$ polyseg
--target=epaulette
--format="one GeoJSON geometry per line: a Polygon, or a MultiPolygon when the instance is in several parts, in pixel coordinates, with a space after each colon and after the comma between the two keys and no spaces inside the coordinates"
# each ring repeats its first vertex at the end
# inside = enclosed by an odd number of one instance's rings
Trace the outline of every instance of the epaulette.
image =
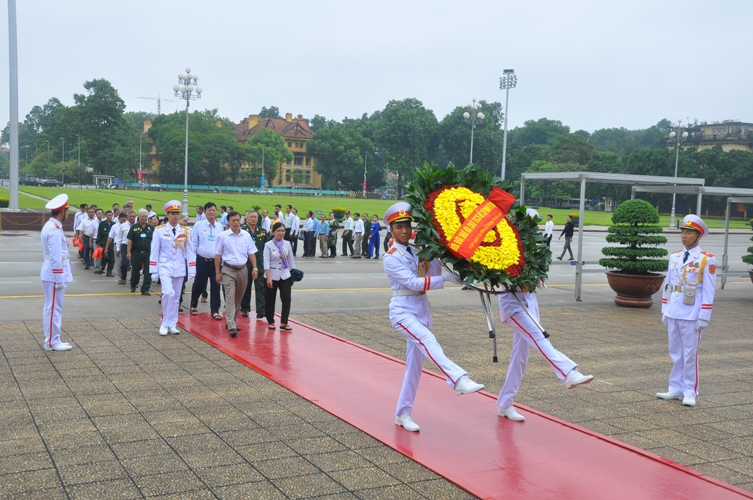
{"type": "Polygon", "coordinates": [[[708,252],[702,251],[701,253],[706,256],[709,257],[714,257],[714,254],[708,252]]]}
{"type": "Polygon", "coordinates": [[[681,248],[680,250],[678,250],[671,253],[674,254],[679,253],[683,251],[681,248]]]}
{"type": "Polygon", "coordinates": [[[162,224],[158,226],[153,229],[158,229],[164,227],[165,225],[166,224],[162,224]]]}
{"type": "Polygon", "coordinates": [[[394,254],[397,250],[397,248],[396,247],[392,247],[385,253],[388,255],[394,254]]]}

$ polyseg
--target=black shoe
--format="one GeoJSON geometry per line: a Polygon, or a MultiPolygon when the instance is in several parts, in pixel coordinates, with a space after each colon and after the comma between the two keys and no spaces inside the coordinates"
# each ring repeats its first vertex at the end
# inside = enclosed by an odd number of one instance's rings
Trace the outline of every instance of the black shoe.
{"type": "Polygon", "coordinates": [[[256,317],[257,319],[261,319],[265,318],[265,314],[261,313],[262,314],[257,314],[256,317]]]}
{"type": "Polygon", "coordinates": [[[562,257],[555,257],[559,260],[562,260],[562,257]]]}
{"type": "Polygon", "coordinates": [[[248,317],[249,315],[249,311],[242,311],[242,317],[248,317]]]}
{"type": "Polygon", "coordinates": [[[230,335],[232,338],[236,337],[237,333],[238,333],[238,329],[234,329],[236,328],[230,330],[230,335]]]}
{"type": "Polygon", "coordinates": [[[85,266],[85,270],[89,270],[91,268],[89,266],[85,266]]]}
{"type": "Polygon", "coordinates": [[[130,291],[131,293],[135,293],[136,292],[136,288],[135,287],[131,287],[130,291]]]}
{"type": "Polygon", "coordinates": [[[106,276],[107,277],[113,277],[115,276],[111,273],[107,273],[106,276]]]}
{"type": "Polygon", "coordinates": [[[150,296],[152,294],[148,291],[142,291],[141,294],[146,296],[150,296]]]}

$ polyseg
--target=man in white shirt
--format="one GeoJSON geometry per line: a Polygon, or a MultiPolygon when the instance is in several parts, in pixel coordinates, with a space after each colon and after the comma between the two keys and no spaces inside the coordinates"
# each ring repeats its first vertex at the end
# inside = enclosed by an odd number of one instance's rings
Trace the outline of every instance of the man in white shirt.
{"type": "MultiPolygon", "coordinates": [[[[83,218],[87,216],[87,209],[88,205],[85,203],[81,203],[79,209],[79,211],[74,215],[74,219],[73,228],[76,236],[79,236],[78,228],[80,223],[83,218]]],[[[83,249],[78,252],[79,260],[83,260],[83,249]]]]}
{"type": "Polygon", "coordinates": [[[260,224],[263,229],[269,233],[271,229],[271,220],[269,216],[268,215],[268,210],[263,210],[261,213],[261,219],[260,224]]]}
{"type": "Polygon", "coordinates": [[[364,224],[360,217],[360,213],[354,213],[355,220],[353,233],[355,237],[354,246],[356,252],[351,255],[351,258],[356,259],[360,259],[361,257],[362,240],[364,235],[364,224]]]}
{"type": "Polygon", "coordinates": [[[544,235],[546,239],[547,246],[550,246],[551,241],[553,237],[553,217],[550,213],[547,216],[547,221],[545,225],[544,235]]]}
{"type": "Polygon", "coordinates": [[[231,337],[235,337],[238,331],[236,317],[241,308],[241,304],[249,278],[246,264],[249,260],[252,265],[252,279],[257,280],[258,272],[255,255],[257,248],[249,233],[240,229],[241,217],[237,211],[230,211],[227,216],[229,229],[221,233],[218,238],[216,244],[214,264],[217,284],[222,284],[225,290],[226,304],[225,309],[226,327],[229,331],[231,337]]]}
{"type": "Polygon", "coordinates": [[[347,257],[348,253],[348,248],[352,257],[355,253],[354,252],[353,239],[353,232],[355,225],[354,221],[350,214],[349,209],[345,213],[346,217],[343,222],[342,243],[342,255],[347,257]]]}
{"type": "Polygon", "coordinates": [[[198,205],[195,207],[196,211],[196,215],[195,222],[199,222],[206,219],[206,217],[204,214],[203,206],[202,205],[198,205]]]}
{"type": "MultiPolygon", "coordinates": [[[[127,216],[126,212],[120,212],[116,220],[110,229],[105,245],[104,254],[106,255],[110,255],[110,249],[113,249],[113,267],[115,262],[115,257],[120,255],[119,236],[121,225],[127,222],[127,216]]],[[[119,277],[118,284],[124,284],[125,280],[119,277]]]]}
{"type": "Polygon", "coordinates": [[[121,212],[126,214],[126,220],[120,223],[114,243],[115,243],[115,250],[116,258],[120,258],[119,277],[118,284],[125,285],[126,283],[130,262],[128,258],[128,241],[127,236],[131,227],[136,222],[136,211],[130,208],[129,210],[121,212]]]}
{"type": "Polygon", "coordinates": [[[285,215],[283,220],[285,229],[285,239],[291,242],[291,248],[292,246],[292,241],[291,236],[294,219],[292,211],[292,205],[288,204],[285,209],[285,215]]]}
{"type": "Polygon", "coordinates": [[[152,205],[150,204],[146,204],[145,207],[148,213],[147,220],[148,218],[148,220],[157,215],[152,209],[152,205]]]}
{"type": "Polygon", "coordinates": [[[196,316],[199,298],[206,289],[208,280],[210,287],[210,312],[215,319],[222,319],[219,311],[221,304],[220,287],[217,283],[214,264],[217,237],[225,230],[221,223],[216,220],[216,205],[212,202],[207,202],[204,206],[204,212],[206,219],[196,223],[190,233],[192,247],[196,253],[196,273],[191,292],[190,313],[196,316]]]}
{"type": "MultiPolygon", "coordinates": [[[[96,249],[96,244],[95,244],[98,233],[99,225],[104,218],[103,209],[96,209],[94,219],[89,227],[88,233],[89,247],[93,253],[96,249]]],[[[98,271],[100,267],[101,259],[92,258],[93,263],[96,271],[98,271]]]]}
{"type": "Polygon", "coordinates": [[[89,238],[89,230],[91,225],[94,224],[94,209],[90,206],[87,210],[87,216],[82,217],[76,229],[78,237],[83,240],[83,263],[86,270],[88,270],[92,262],[91,256],[92,252],[91,242],[89,238]]]}
{"type": "Polygon", "coordinates": [[[304,250],[303,257],[311,257],[311,240],[313,236],[314,220],[312,211],[308,211],[307,216],[302,229],[302,233],[304,236],[304,250]]]}
{"type": "Polygon", "coordinates": [[[290,239],[293,255],[295,257],[297,253],[297,249],[301,224],[300,218],[297,214],[297,209],[292,208],[292,212],[293,218],[291,225],[291,230],[290,239]]]}

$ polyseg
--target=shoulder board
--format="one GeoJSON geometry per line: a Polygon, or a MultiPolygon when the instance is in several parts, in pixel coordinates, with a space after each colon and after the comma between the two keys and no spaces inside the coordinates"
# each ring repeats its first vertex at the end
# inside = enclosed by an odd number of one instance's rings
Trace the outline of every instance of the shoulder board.
{"type": "Polygon", "coordinates": [[[184,226],[184,230],[187,235],[190,233],[191,228],[187,227],[189,226],[184,226]]]}
{"type": "Polygon", "coordinates": [[[165,224],[162,224],[158,226],[154,229],[159,229],[165,226],[165,224]]]}
{"type": "Polygon", "coordinates": [[[395,253],[397,250],[397,248],[395,247],[391,247],[386,253],[387,255],[391,255],[395,253]]]}
{"type": "Polygon", "coordinates": [[[702,251],[701,253],[706,256],[709,257],[714,257],[714,254],[708,252],[702,251]]]}
{"type": "Polygon", "coordinates": [[[672,252],[674,254],[679,253],[683,251],[681,248],[680,250],[679,250],[672,252]]]}

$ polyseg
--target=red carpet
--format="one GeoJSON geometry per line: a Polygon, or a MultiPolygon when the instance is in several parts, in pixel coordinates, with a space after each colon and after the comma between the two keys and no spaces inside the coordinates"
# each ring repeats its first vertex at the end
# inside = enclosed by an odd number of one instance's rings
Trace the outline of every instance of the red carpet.
{"type": "Polygon", "coordinates": [[[753,498],[752,494],[699,473],[668,460],[524,407],[525,423],[518,423],[496,416],[495,396],[484,392],[457,397],[442,379],[432,373],[424,372],[413,416],[421,426],[420,434],[408,432],[394,425],[394,410],[405,366],[398,360],[296,322],[290,322],[294,332],[269,331],[264,320],[240,318],[241,331],[235,339],[230,338],[222,321],[215,321],[207,312],[196,316],[180,315],[180,326],[260,373],[481,498],[556,498],[704,499],[753,498]]]}

